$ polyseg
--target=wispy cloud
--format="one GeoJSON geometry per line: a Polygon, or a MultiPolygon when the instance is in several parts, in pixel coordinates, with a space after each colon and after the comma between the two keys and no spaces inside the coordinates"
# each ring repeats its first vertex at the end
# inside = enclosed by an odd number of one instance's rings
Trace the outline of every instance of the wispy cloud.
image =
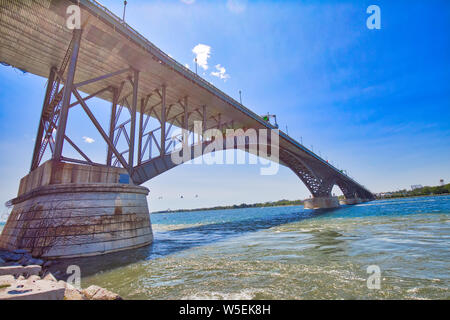
{"type": "Polygon", "coordinates": [[[211,48],[210,46],[203,44],[197,44],[192,50],[192,52],[196,55],[197,63],[197,64],[205,70],[209,69],[208,68],[208,59],[210,58],[211,48]]]}
{"type": "Polygon", "coordinates": [[[84,142],[88,143],[89,144],[94,143],[95,141],[94,139],[86,136],[81,137],[83,138],[84,142]]]}
{"type": "Polygon", "coordinates": [[[247,1],[245,0],[227,0],[227,5],[226,3],[228,10],[229,10],[234,13],[238,14],[243,13],[246,9],[247,5],[247,1]]]}
{"type": "Polygon", "coordinates": [[[196,0],[179,0],[182,2],[188,5],[190,5],[196,2],[194,1],[196,0]]]}
{"type": "Polygon", "coordinates": [[[219,78],[225,81],[230,78],[229,74],[226,73],[226,69],[222,66],[220,64],[216,64],[215,67],[217,71],[215,71],[211,72],[211,75],[219,78]]]}

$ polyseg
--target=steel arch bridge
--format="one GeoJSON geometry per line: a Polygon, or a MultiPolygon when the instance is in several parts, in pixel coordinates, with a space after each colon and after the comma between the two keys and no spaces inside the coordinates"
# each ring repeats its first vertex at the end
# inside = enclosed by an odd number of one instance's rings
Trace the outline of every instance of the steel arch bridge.
{"type": "MultiPolygon", "coordinates": [[[[243,149],[252,153],[263,145],[260,132],[267,131],[266,136],[276,133],[277,146],[269,145],[270,153],[277,152],[279,163],[290,168],[306,186],[314,199],[332,199],[331,190],[335,184],[341,189],[346,199],[374,200],[374,196],[368,189],[271,124],[170,57],[102,5],[94,0],[32,0],[24,1],[2,0],[0,4],[0,62],[48,79],[29,175],[22,180],[19,195],[12,203],[18,205],[37,196],[42,188],[65,183],[124,183],[137,186],[198,155],[194,152],[180,163],[173,163],[173,156],[179,146],[172,136],[175,129],[184,129],[182,145],[193,150],[199,145],[203,152],[211,141],[205,138],[205,132],[214,128],[225,138],[229,129],[256,130],[258,134],[256,141],[245,143],[243,149]],[[104,162],[96,162],[70,138],[66,128],[70,125],[68,115],[75,108],[81,109],[106,143],[107,149],[104,162]],[[109,124],[105,127],[95,115],[95,97],[110,103],[109,124]],[[68,8],[74,5],[79,8],[80,28],[71,30],[67,26],[68,8]],[[201,133],[194,133],[196,123],[201,123],[201,133]],[[46,167],[46,158],[54,165],[52,171],[46,167]],[[67,148],[78,156],[67,156],[67,148]],[[61,167],[62,164],[73,164],[69,169],[61,167]],[[122,180],[125,174],[130,180],[122,180]],[[84,176],[79,172],[88,172],[84,176]],[[99,172],[96,178],[93,172],[99,172]]],[[[0,240],[2,246],[15,246],[14,240],[0,240]]],[[[310,207],[327,207],[327,204],[317,203],[310,207]]]]}

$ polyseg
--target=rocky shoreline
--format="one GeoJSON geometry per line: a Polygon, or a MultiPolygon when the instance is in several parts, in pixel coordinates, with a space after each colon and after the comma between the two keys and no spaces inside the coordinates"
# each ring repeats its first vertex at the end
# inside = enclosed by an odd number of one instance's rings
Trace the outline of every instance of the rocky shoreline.
{"type": "Polygon", "coordinates": [[[61,280],[57,280],[53,274],[49,271],[49,267],[53,264],[51,260],[46,261],[32,256],[27,250],[20,249],[12,251],[0,250],[0,300],[123,300],[120,296],[106,289],[93,285],[85,289],[77,288],[71,284],[61,280]]]}

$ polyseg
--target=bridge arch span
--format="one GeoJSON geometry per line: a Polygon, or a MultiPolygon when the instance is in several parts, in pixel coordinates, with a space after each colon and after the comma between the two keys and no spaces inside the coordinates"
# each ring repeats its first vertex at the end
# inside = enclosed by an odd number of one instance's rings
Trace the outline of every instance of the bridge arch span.
{"type": "MultiPolygon", "coordinates": [[[[187,147],[190,151],[188,155],[184,157],[182,149],[177,149],[172,152],[145,162],[135,167],[132,174],[132,179],[136,184],[140,185],[153,178],[184,163],[205,155],[213,151],[237,150],[238,149],[259,156],[258,152],[263,146],[265,150],[270,150],[271,146],[267,144],[255,143],[250,143],[250,140],[246,140],[244,145],[238,145],[237,143],[229,144],[223,138],[223,145],[217,149],[210,149],[205,153],[207,147],[212,141],[201,142],[187,147]],[[173,162],[174,157],[181,161],[173,162]]],[[[310,192],[313,197],[331,197],[331,191],[334,185],[337,185],[342,191],[346,198],[354,197],[354,193],[348,183],[343,180],[338,180],[331,170],[321,170],[308,159],[301,156],[284,148],[279,148],[277,152],[279,156],[275,159],[269,154],[266,159],[278,161],[280,165],[283,165],[291,169],[294,173],[304,184],[310,192]]]]}

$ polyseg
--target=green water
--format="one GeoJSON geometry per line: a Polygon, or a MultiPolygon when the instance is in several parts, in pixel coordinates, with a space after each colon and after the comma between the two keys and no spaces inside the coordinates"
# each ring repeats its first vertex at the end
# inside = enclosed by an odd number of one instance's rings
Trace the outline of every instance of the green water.
{"type": "Polygon", "coordinates": [[[300,207],[261,208],[152,215],[155,241],[152,246],[129,252],[85,260],[82,265],[82,287],[97,284],[118,293],[126,299],[448,299],[450,282],[450,196],[379,201],[344,207],[333,211],[313,213],[300,207]],[[380,289],[367,289],[368,265],[378,265],[381,271],[380,289]]]}

